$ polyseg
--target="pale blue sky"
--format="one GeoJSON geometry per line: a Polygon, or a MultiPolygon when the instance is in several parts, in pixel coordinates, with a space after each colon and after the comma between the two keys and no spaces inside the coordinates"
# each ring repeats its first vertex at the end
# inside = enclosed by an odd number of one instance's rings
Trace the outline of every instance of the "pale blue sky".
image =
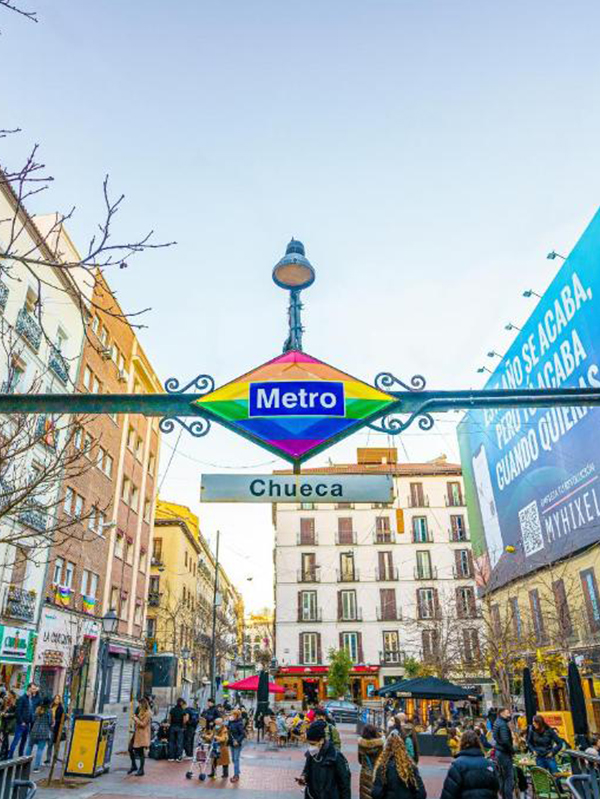
{"type": "MultiPolygon", "coordinates": [[[[153,226],[161,239],[177,239],[177,248],[140,257],[111,280],[129,309],[152,305],[142,340],[161,377],[191,377],[205,369],[221,383],[278,354],[285,335],[285,295],[271,283],[270,272],[292,234],[303,240],[318,274],[307,294],[305,350],[364,379],[386,369],[405,377],[422,371],[432,387],[469,387],[484,383],[475,370],[490,347],[504,352],[510,340],[505,322],[522,323],[532,305],[520,296],[523,288],[545,289],[558,264],[544,259],[548,250],[568,251],[598,207],[600,172],[600,50],[597,44],[600,9],[594,0],[503,0],[277,1],[48,0],[36,4],[40,15],[37,26],[5,13],[0,17],[1,127],[22,126],[20,139],[3,144],[4,160],[13,160],[36,140],[56,182],[33,210],[80,209],[70,231],[80,245],[99,217],[101,180],[109,170],[115,188],[128,195],[120,223],[129,238],[153,226]]],[[[272,599],[270,508],[202,508],[204,532],[223,531],[225,564],[240,583],[252,572],[256,579],[244,589],[249,604],[257,607],[272,599]]],[[[184,436],[163,487],[163,497],[198,507],[199,475],[206,463],[239,467],[271,461],[270,455],[222,430],[199,442],[184,436]]],[[[406,435],[401,457],[458,456],[450,416],[430,436],[406,435]]],[[[347,460],[368,437],[360,434],[330,451],[333,460],[347,460]]],[[[163,450],[163,467],[176,439],[171,436],[163,450]]]]}

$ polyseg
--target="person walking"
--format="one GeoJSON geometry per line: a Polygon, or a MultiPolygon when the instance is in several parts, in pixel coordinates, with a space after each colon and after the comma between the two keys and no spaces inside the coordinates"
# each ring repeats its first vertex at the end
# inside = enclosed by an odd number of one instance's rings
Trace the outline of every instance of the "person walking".
{"type": "Polygon", "coordinates": [[[440,799],[497,799],[500,785],[493,762],[485,757],[480,741],[480,735],[474,730],[467,730],[460,738],[460,749],[445,778],[440,799]]]}
{"type": "Polygon", "coordinates": [[[35,746],[35,754],[33,766],[33,772],[39,772],[42,758],[44,750],[52,735],[52,716],[50,710],[50,702],[44,699],[38,706],[35,712],[35,716],[28,735],[26,755],[30,756],[35,746]]]}
{"type": "Polygon", "coordinates": [[[200,716],[197,709],[188,705],[186,705],[185,709],[188,716],[184,731],[184,748],[186,759],[192,759],[194,748],[194,741],[197,727],[199,723],[200,716]]]}
{"type": "Polygon", "coordinates": [[[532,721],[532,725],[528,732],[526,741],[528,749],[536,755],[536,766],[547,770],[554,774],[558,771],[558,766],[556,760],[556,754],[563,748],[564,743],[557,733],[555,729],[550,726],[541,715],[535,715],[532,721]]]}
{"type": "Polygon", "coordinates": [[[373,772],[377,761],[383,750],[385,740],[380,730],[375,726],[367,723],[363,728],[361,736],[358,740],[358,761],[361,767],[359,782],[359,795],[360,799],[372,799],[373,772]]]}
{"type": "Polygon", "coordinates": [[[185,700],[180,697],[177,701],[176,705],[172,708],[169,714],[169,755],[168,759],[170,762],[182,760],[184,734],[184,730],[187,719],[187,714],[185,708],[185,700]]]}
{"type": "Polygon", "coordinates": [[[341,737],[333,718],[324,707],[319,706],[315,710],[315,720],[323,721],[326,725],[328,738],[334,745],[337,750],[341,751],[342,748],[341,737]]]}
{"type": "Polygon", "coordinates": [[[376,763],[372,791],[372,799],[426,799],[427,794],[424,785],[417,767],[408,754],[405,744],[399,732],[394,729],[387,738],[383,751],[376,763]]]}
{"type": "Polygon", "coordinates": [[[392,728],[397,730],[400,734],[404,742],[408,753],[414,762],[418,764],[419,758],[419,751],[418,740],[414,726],[408,719],[406,713],[400,712],[393,717],[394,721],[392,728]]]}
{"type": "Polygon", "coordinates": [[[229,744],[234,773],[231,779],[232,783],[238,782],[240,778],[240,761],[243,743],[246,736],[243,720],[239,709],[234,709],[231,715],[228,727],[229,739],[229,744]]]}
{"type": "Polygon", "coordinates": [[[38,701],[36,697],[39,690],[35,683],[30,683],[25,692],[17,699],[15,710],[16,719],[15,732],[9,752],[9,759],[13,758],[18,745],[18,752],[19,756],[23,756],[30,729],[34,721],[35,711],[38,705],[38,701]]]}
{"type": "Polygon", "coordinates": [[[211,729],[214,725],[215,719],[221,715],[216,707],[214,700],[210,697],[207,701],[207,707],[202,711],[201,716],[205,721],[207,729],[211,729]]]}
{"type": "Polygon", "coordinates": [[[6,693],[3,703],[0,718],[0,728],[2,736],[2,742],[0,750],[0,760],[4,760],[8,759],[9,753],[9,746],[10,736],[15,735],[16,723],[16,709],[17,697],[14,691],[10,690],[6,693]]]}
{"type": "Polygon", "coordinates": [[[129,744],[129,753],[131,761],[131,767],[127,773],[142,776],[144,775],[145,755],[145,749],[150,747],[151,739],[151,729],[152,713],[148,702],[146,698],[142,698],[139,703],[137,711],[133,717],[134,727],[134,731],[129,744]],[[139,767],[136,761],[136,756],[139,760],[139,767]]]}
{"type": "Polygon", "coordinates": [[[305,757],[305,765],[300,777],[296,779],[298,784],[305,787],[305,799],[351,799],[351,776],[347,760],[341,752],[337,751],[333,743],[328,737],[326,723],[319,720],[312,723],[308,728],[306,735],[308,747],[305,757]]]}
{"type": "Polygon", "coordinates": [[[511,717],[511,712],[509,708],[504,707],[499,710],[493,726],[493,737],[496,753],[496,761],[498,765],[500,774],[501,792],[503,799],[512,799],[514,790],[514,782],[513,757],[515,753],[511,729],[509,725],[511,717]]]}
{"type": "Polygon", "coordinates": [[[52,718],[52,733],[46,752],[45,764],[48,765],[51,761],[54,748],[58,746],[59,734],[61,730],[61,722],[64,714],[64,710],[61,696],[57,694],[54,699],[50,707],[52,718]]]}
{"type": "Polygon", "coordinates": [[[216,775],[217,766],[222,766],[222,778],[226,779],[229,774],[229,768],[230,760],[228,744],[229,742],[229,734],[228,729],[222,718],[218,717],[215,720],[213,729],[207,729],[203,737],[206,742],[210,743],[211,761],[212,766],[209,778],[214,779],[216,775]]]}

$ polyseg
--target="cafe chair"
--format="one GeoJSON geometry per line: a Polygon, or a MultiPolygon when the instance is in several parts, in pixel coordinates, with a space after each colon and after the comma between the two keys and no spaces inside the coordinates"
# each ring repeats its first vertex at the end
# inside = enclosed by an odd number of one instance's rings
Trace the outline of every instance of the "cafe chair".
{"type": "Polygon", "coordinates": [[[532,786],[534,799],[563,799],[564,794],[561,790],[559,783],[551,773],[545,769],[537,766],[531,766],[529,770],[532,786]]]}

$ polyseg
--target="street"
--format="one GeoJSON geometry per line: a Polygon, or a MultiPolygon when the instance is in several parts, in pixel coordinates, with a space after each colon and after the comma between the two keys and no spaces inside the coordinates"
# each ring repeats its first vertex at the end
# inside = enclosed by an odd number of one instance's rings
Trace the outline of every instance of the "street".
{"type": "MultiPolygon", "coordinates": [[[[129,759],[121,754],[113,758],[113,768],[110,773],[91,781],[82,781],[81,787],[73,789],[45,789],[40,785],[38,796],[42,799],[62,799],[67,795],[76,799],[90,799],[97,796],[112,799],[151,797],[170,799],[181,799],[198,795],[203,791],[219,790],[222,797],[235,797],[239,799],[256,799],[263,796],[273,799],[300,799],[303,795],[293,778],[300,774],[304,759],[304,747],[291,747],[274,751],[267,745],[250,742],[245,745],[242,755],[242,775],[239,783],[233,784],[219,778],[200,783],[195,775],[193,781],[185,778],[190,762],[174,763],[146,759],[146,775],[142,777],[128,776],[129,759]]],[[[426,787],[429,799],[436,799],[441,794],[441,787],[450,762],[449,758],[428,757],[421,760],[419,768],[426,787]]],[[[352,798],[358,798],[358,782],[360,768],[357,761],[357,738],[352,725],[342,725],[341,730],[344,753],[349,760],[352,773],[352,798]]]]}

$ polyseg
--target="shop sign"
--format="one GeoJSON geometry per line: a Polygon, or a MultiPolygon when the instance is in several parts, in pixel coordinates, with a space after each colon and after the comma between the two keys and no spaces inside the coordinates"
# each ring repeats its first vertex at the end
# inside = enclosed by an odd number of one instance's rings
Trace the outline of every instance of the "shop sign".
{"type": "Polygon", "coordinates": [[[31,631],[16,627],[3,626],[3,631],[2,644],[0,650],[0,656],[6,657],[17,658],[27,660],[28,656],[30,633],[31,631]]]}
{"type": "Polygon", "coordinates": [[[43,610],[40,626],[35,657],[35,665],[48,665],[48,664],[68,666],[75,646],[81,643],[85,637],[98,638],[100,627],[98,622],[52,608],[43,610]]]}
{"type": "Polygon", "coordinates": [[[316,503],[337,503],[341,502],[364,503],[390,503],[393,499],[393,483],[391,475],[288,475],[259,475],[203,474],[201,482],[201,502],[248,502],[293,503],[307,502],[316,503]]]}

